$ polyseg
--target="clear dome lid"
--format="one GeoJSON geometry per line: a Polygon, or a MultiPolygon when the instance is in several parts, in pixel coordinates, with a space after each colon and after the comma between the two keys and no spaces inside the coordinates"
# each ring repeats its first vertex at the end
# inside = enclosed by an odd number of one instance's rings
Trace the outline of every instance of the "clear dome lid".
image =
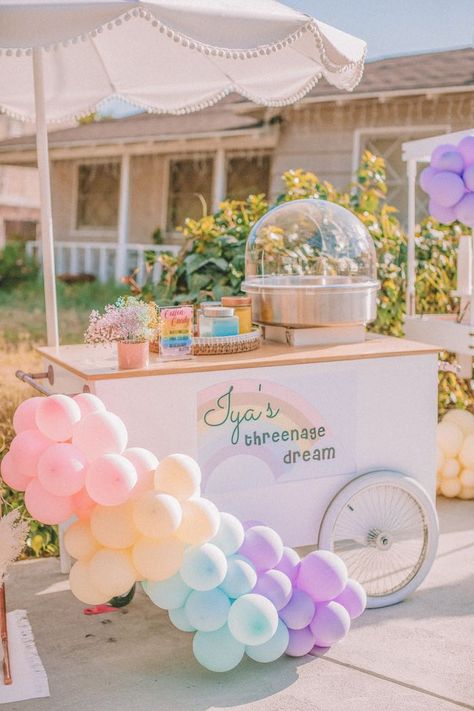
{"type": "Polygon", "coordinates": [[[359,287],[363,284],[377,284],[377,267],[374,243],[366,227],[352,212],[332,202],[316,199],[302,199],[281,204],[272,209],[255,224],[249,235],[246,247],[246,277],[244,288],[266,284],[275,287],[292,288],[352,286],[359,287]]]}

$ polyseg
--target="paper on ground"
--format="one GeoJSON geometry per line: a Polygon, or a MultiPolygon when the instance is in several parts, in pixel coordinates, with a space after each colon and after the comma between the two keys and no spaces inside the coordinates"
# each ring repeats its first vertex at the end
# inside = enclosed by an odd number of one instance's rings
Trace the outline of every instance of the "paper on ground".
{"type": "Polygon", "coordinates": [[[7,614],[7,619],[11,670],[13,683],[7,687],[3,683],[3,676],[0,670],[0,704],[50,696],[48,681],[46,673],[37,651],[31,627],[25,610],[15,610],[7,614]]]}

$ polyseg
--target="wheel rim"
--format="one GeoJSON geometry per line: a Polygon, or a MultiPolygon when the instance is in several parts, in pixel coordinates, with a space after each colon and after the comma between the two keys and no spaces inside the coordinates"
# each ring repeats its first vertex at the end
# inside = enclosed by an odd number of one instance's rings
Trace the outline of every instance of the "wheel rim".
{"type": "Polygon", "coordinates": [[[364,587],[368,596],[376,598],[394,593],[405,587],[419,571],[426,556],[428,541],[428,523],[423,509],[415,497],[403,488],[394,484],[382,483],[366,487],[352,496],[337,516],[332,533],[332,548],[345,562],[350,576],[358,580],[364,587]]]}

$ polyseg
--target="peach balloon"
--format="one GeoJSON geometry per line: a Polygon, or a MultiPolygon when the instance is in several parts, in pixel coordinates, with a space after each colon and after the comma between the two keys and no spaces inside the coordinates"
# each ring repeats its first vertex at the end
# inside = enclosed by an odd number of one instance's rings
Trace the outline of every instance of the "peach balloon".
{"type": "Polygon", "coordinates": [[[74,513],[79,519],[85,518],[89,518],[93,510],[97,505],[90,497],[87,492],[85,488],[84,488],[72,496],[74,513]]]}
{"type": "Polygon", "coordinates": [[[437,443],[436,448],[436,471],[437,473],[441,472],[442,469],[445,461],[445,455],[437,443]]]}
{"type": "Polygon", "coordinates": [[[6,485],[15,490],[23,492],[32,480],[31,478],[22,474],[15,465],[11,454],[7,453],[3,458],[1,462],[0,469],[1,477],[6,485]]]}
{"type": "Polygon", "coordinates": [[[133,562],[140,576],[145,579],[154,581],[165,580],[178,572],[182,562],[185,548],[185,544],[174,537],[160,541],[150,538],[142,537],[135,544],[132,550],[132,556],[133,562]]]}
{"type": "Polygon", "coordinates": [[[53,525],[64,522],[73,515],[73,504],[72,497],[56,496],[47,491],[42,485],[37,478],[31,480],[25,492],[24,498],[26,507],[33,518],[44,524],[53,525]]]}
{"type": "Polygon", "coordinates": [[[76,493],[84,487],[86,472],[86,459],[79,449],[68,443],[52,444],[42,454],[39,459],[37,468],[38,478],[43,486],[51,493],[60,496],[68,496],[76,493]]]}
{"type": "Polygon", "coordinates": [[[151,490],[154,486],[154,476],[159,462],[155,455],[148,450],[140,447],[132,447],[125,450],[121,455],[125,457],[134,465],[137,473],[137,483],[134,488],[133,493],[134,496],[146,491],[151,490]]]}
{"type": "Polygon", "coordinates": [[[133,501],[133,518],[135,525],[142,535],[152,538],[160,539],[165,538],[173,534],[179,528],[182,518],[182,513],[180,504],[177,499],[169,495],[152,490],[142,494],[133,501]]]}
{"type": "Polygon", "coordinates": [[[465,469],[461,472],[460,477],[460,481],[463,487],[474,487],[474,470],[466,469],[465,469]]]}
{"type": "Polygon", "coordinates": [[[72,567],[69,576],[69,585],[72,593],[82,602],[88,605],[99,605],[107,602],[109,598],[96,588],[92,583],[90,579],[89,568],[89,564],[83,561],[77,561],[72,567]]]}
{"type": "Polygon", "coordinates": [[[72,438],[73,427],[81,419],[81,412],[79,407],[71,397],[61,394],[56,394],[41,399],[36,411],[36,425],[42,434],[57,442],[63,442],[72,438]]]}
{"type": "Polygon", "coordinates": [[[132,508],[130,501],[118,506],[96,506],[91,515],[90,520],[90,525],[92,534],[97,541],[102,545],[109,548],[118,549],[130,548],[134,544],[140,534],[133,523],[132,508]]]}
{"type": "Polygon", "coordinates": [[[474,499],[474,486],[467,487],[463,485],[459,494],[459,498],[463,499],[468,500],[474,499]]]}
{"type": "Polygon", "coordinates": [[[98,544],[93,536],[88,521],[77,521],[68,527],[64,535],[64,543],[66,550],[71,557],[81,560],[90,558],[98,549],[98,544]]]}
{"type": "Polygon", "coordinates": [[[115,506],[124,503],[130,496],[130,494],[137,481],[137,475],[135,469],[129,460],[118,454],[106,454],[97,458],[90,464],[86,474],[86,489],[88,494],[95,502],[104,506],[115,506]]]}
{"type": "Polygon", "coordinates": [[[209,500],[202,498],[190,499],[182,503],[182,522],[176,533],[177,537],[184,542],[193,545],[199,545],[208,541],[216,535],[219,529],[220,521],[220,514],[216,506],[209,500]]]}
{"type": "Polygon", "coordinates": [[[446,479],[442,479],[440,486],[440,492],[444,497],[452,498],[458,496],[461,491],[461,484],[458,478],[450,478],[446,479]]]}
{"type": "Polygon", "coordinates": [[[126,594],[132,587],[136,580],[135,570],[129,552],[119,550],[101,549],[94,554],[89,562],[89,575],[92,585],[109,599],[113,597],[126,594]]]}
{"type": "Polygon", "coordinates": [[[155,489],[171,494],[181,501],[200,494],[201,472],[198,463],[188,455],[180,454],[172,454],[163,459],[158,466],[155,476],[155,489]]]}
{"type": "Polygon", "coordinates": [[[79,407],[81,412],[81,416],[84,417],[89,414],[93,412],[105,412],[106,408],[104,404],[100,398],[95,395],[91,393],[79,393],[73,397],[73,399],[79,407]]]}
{"type": "Polygon", "coordinates": [[[42,397],[31,397],[21,403],[16,410],[13,416],[13,427],[16,433],[17,434],[28,429],[36,429],[36,414],[38,406],[43,399],[42,397]]]}
{"type": "Polygon", "coordinates": [[[438,444],[446,457],[455,457],[459,452],[463,444],[464,436],[463,432],[458,426],[453,423],[444,420],[438,424],[436,436],[438,444]]]}
{"type": "Polygon", "coordinates": [[[50,439],[46,437],[36,429],[30,429],[20,432],[13,440],[10,447],[10,452],[16,471],[24,476],[34,477],[37,473],[37,465],[41,454],[50,446],[55,443],[50,439]]]}
{"type": "Polygon", "coordinates": [[[81,419],[75,426],[73,430],[72,443],[80,449],[85,455],[88,460],[91,461],[105,454],[121,454],[126,447],[128,437],[126,428],[122,420],[114,414],[109,412],[92,412],[81,419]]]}
{"type": "Polygon", "coordinates": [[[468,435],[464,440],[461,450],[459,454],[459,459],[464,468],[474,469],[474,434],[472,435],[468,435]]]}
{"type": "Polygon", "coordinates": [[[459,427],[463,432],[464,436],[474,434],[474,415],[470,411],[453,408],[447,411],[447,412],[443,418],[443,422],[449,422],[459,427]]]}
{"type": "Polygon", "coordinates": [[[443,478],[452,478],[457,477],[460,471],[460,465],[458,460],[454,458],[447,458],[444,463],[441,473],[443,478]]]}

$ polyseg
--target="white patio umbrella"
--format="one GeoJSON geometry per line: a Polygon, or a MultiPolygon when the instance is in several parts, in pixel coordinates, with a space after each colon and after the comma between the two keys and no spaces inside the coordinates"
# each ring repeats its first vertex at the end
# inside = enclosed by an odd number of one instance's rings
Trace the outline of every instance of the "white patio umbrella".
{"type": "Polygon", "coordinates": [[[59,342],[57,319],[47,124],[87,114],[107,99],[115,96],[152,112],[184,113],[210,106],[231,92],[236,92],[261,105],[280,106],[295,102],[311,90],[322,76],[339,89],[352,90],[362,76],[366,46],[364,42],[273,0],[78,0],[0,0],[0,110],[16,118],[36,121],[37,157],[40,179],[42,246],[48,344],[56,347],[59,342]]]}

